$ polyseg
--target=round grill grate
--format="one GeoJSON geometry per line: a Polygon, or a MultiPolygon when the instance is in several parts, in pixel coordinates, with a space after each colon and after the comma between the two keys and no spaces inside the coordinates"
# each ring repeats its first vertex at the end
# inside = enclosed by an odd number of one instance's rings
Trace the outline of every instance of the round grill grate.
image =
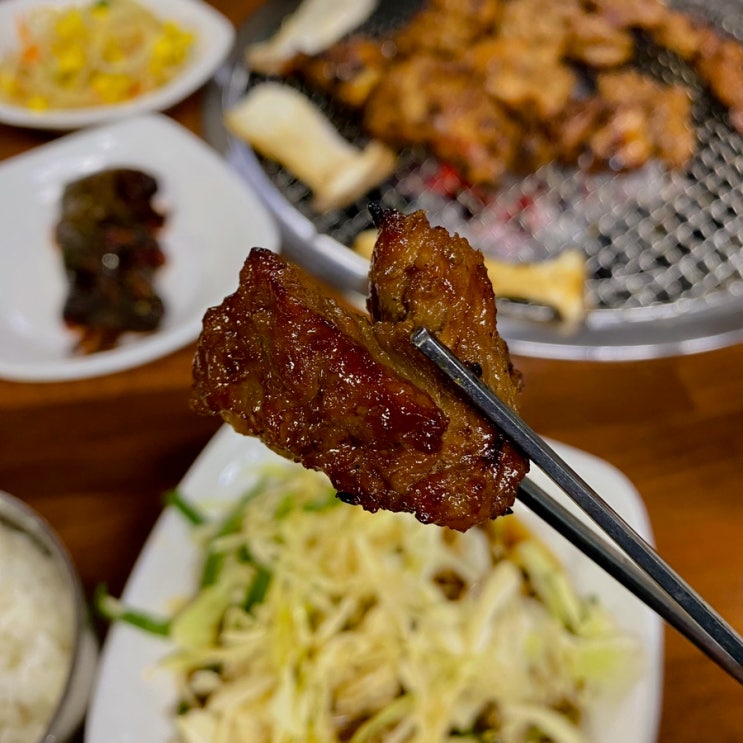
{"type": "MultiPolygon", "coordinates": [[[[667,83],[683,82],[692,93],[698,142],[697,153],[684,171],[668,171],[653,162],[639,171],[626,174],[595,174],[549,165],[528,176],[508,181],[486,205],[471,192],[462,190],[454,197],[431,187],[440,175],[440,164],[422,151],[403,152],[395,175],[385,185],[347,209],[319,215],[312,211],[308,189],[276,164],[256,158],[225,132],[221,124],[222,112],[261,79],[244,72],[243,49],[250,42],[269,35],[295,3],[286,0],[260,20],[241,30],[236,53],[212,86],[207,102],[206,135],[264,193],[285,228],[301,215],[314,231],[288,229],[304,262],[315,238],[324,235],[347,247],[359,232],[372,226],[367,206],[373,200],[403,211],[425,209],[431,221],[466,236],[475,247],[506,260],[538,260],[578,246],[587,257],[589,316],[584,327],[568,331],[553,321],[550,314],[517,302],[502,302],[500,308],[501,329],[516,352],[563,357],[634,358],[702,350],[743,339],[743,137],[729,127],[726,111],[708,95],[691,69],[671,52],[640,43],[636,65],[643,71],[667,83]]],[[[715,4],[713,16],[702,3],[675,4],[683,10],[704,13],[706,20],[743,39],[743,14],[738,0],[715,4]]],[[[383,2],[366,30],[376,33],[400,21],[400,14],[420,4],[383,2]]],[[[305,90],[325,111],[348,139],[362,144],[365,135],[324,98],[305,90]]]]}

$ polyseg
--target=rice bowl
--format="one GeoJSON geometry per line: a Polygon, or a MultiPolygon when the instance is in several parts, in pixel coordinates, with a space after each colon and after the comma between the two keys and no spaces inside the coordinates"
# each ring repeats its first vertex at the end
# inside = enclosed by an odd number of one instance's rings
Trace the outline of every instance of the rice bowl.
{"type": "Polygon", "coordinates": [[[3,564],[0,582],[0,739],[3,743],[32,743],[36,741],[65,741],[77,729],[84,715],[97,658],[97,646],[88,619],[80,580],[66,551],[49,526],[23,502],[0,490],[0,558],[3,564]]]}

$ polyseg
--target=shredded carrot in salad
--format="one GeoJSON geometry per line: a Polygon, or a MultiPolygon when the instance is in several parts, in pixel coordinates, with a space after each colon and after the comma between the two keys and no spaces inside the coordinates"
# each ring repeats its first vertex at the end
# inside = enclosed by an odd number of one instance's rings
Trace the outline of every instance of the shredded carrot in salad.
{"type": "Polygon", "coordinates": [[[0,60],[0,100],[37,110],[76,108],[123,102],[160,87],[172,80],[191,58],[195,41],[195,34],[170,20],[161,20],[133,0],[98,0],[92,4],[38,8],[15,20],[19,47],[0,60]]]}

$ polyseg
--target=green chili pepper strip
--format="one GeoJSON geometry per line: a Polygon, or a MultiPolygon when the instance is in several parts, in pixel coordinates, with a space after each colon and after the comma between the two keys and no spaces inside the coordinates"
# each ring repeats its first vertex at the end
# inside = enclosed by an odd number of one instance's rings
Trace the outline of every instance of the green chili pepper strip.
{"type": "Polygon", "coordinates": [[[164,494],[163,499],[166,506],[172,506],[183,515],[188,522],[196,526],[206,523],[207,519],[196,507],[186,501],[177,489],[171,489],[164,494]]]}
{"type": "Polygon", "coordinates": [[[244,607],[246,611],[250,611],[257,604],[262,603],[265,598],[267,592],[272,578],[272,573],[262,565],[258,565],[256,573],[253,579],[245,601],[244,607]]]}
{"type": "Polygon", "coordinates": [[[142,611],[127,607],[118,599],[110,595],[105,584],[101,584],[96,589],[94,597],[94,605],[99,614],[111,622],[123,622],[141,629],[151,634],[162,636],[168,636],[170,632],[170,620],[154,616],[142,611]]]}
{"type": "MultiPolygon", "coordinates": [[[[245,506],[253,498],[264,488],[266,482],[262,479],[243,496],[234,510],[228,515],[214,535],[213,540],[235,533],[241,529],[245,506]]],[[[223,567],[226,557],[224,552],[209,547],[202,570],[200,585],[204,587],[215,583],[223,567]]]]}

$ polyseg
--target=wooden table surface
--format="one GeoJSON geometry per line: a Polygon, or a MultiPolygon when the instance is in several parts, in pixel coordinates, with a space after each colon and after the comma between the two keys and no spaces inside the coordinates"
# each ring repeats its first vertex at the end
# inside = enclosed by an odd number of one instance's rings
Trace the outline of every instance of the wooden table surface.
{"type": "MultiPolygon", "coordinates": [[[[515,357],[526,381],[522,415],[539,432],[602,457],[623,471],[639,490],[650,515],[659,552],[737,629],[743,632],[743,345],[702,354],[649,361],[607,362],[574,362],[515,357]]],[[[87,593],[104,580],[113,592],[120,591],[147,535],[161,511],[161,493],[177,483],[220,424],[217,420],[196,416],[188,409],[193,344],[164,358],[132,370],[88,380],[53,383],[0,382],[0,487],[23,499],[45,516],[65,542],[82,576],[87,593]]],[[[740,743],[743,739],[743,689],[671,628],[667,628],[660,740],[666,743],[740,743]]],[[[0,158],[7,158],[49,141],[52,135],[0,126],[0,158]]],[[[197,93],[170,111],[170,115],[197,133],[201,131],[201,93],[197,93]]],[[[220,0],[214,4],[239,26],[259,3],[255,0],[220,0]]]]}

